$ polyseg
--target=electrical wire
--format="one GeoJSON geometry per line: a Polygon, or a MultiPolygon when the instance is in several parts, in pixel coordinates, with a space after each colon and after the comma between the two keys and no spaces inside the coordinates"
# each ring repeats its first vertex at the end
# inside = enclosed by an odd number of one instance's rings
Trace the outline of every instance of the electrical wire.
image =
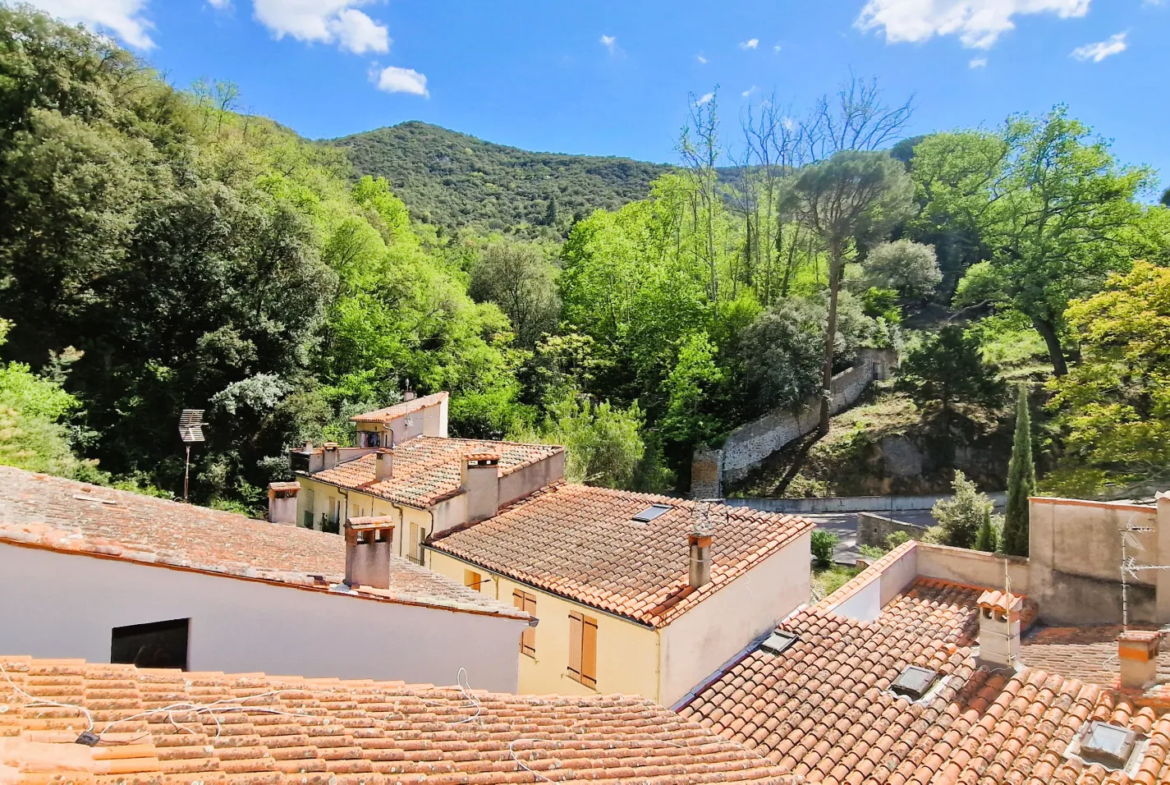
{"type": "Polygon", "coordinates": [[[88,722],[88,727],[86,733],[92,731],[94,727],[94,721],[91,713],[83,707],[71,704],[67,704],[37,697],[30,694],[19,687],[13,682],[2,662],[0,662],[0,674],[2,674],[7,682],[16,693],[29,699],[34,702],[27,704],[32,707],[41,706],[52,706],[69,709],[73,709],[78,711],[85,716],[88,722]]]}

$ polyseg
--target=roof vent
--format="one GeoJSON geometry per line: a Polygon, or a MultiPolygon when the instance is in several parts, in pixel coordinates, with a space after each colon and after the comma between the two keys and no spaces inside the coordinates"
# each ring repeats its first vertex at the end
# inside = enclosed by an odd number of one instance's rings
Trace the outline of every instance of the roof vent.
{"type": "Polygon", "coordinates": [[[913,701],[920,700],[930,689],[938,677],[937,671],[911,665],[906,667],[899,675],[891,685],[890,690],[896,694],[903,696],[913,701]]]}
{"type": "Polygon", "coordinates": [[[1083,759],[1118,769],[1124,768],[1128,762],[1138,740],[1137,733],[1124,727],[1093,720],[1082,733],[1079,754],[1083,759]]]}
{"type": "Polygon", "coordinates": [[[780,655],[798,641],[798,637],[793,634],[777,630],[772,633],[760,646],[761,650],[773,655],[780,655]]]}
{"type": "Polygon", "coordinates": [[[650,522],[674,508],[670,505],[654,504],[644,510],[633,516],[632,520],[639,522],[650,522]]]}

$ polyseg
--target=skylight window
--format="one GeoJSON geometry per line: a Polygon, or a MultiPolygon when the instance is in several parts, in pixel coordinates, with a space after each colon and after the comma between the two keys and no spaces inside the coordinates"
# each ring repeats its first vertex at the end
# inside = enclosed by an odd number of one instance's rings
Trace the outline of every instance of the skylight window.
{"type": "Polygon", "coordinates": [[[1117,768],[1124,768],[1129,760],[1137,740],[1137,734],[1127,728],[1094,720],[1089,726],[1081,744],[1080,754],[1082,758],[1117,768]]]}
{"type": "Polygon", "coordinates": [[[780,655],[798,641],[797,636],[785,632],[775,631],[761,644],[761,650],[773,655],[780,655]]]}
{"type": "Polygon", "coordinates": [[[649,522],[669,511],[673,509],[670,505],[655,504],[633,516],[632,520],[639,522],[649,522]]]}
{"type": "Polygon", "coordinates": [[[937,671],[915,666],[907,666],[891,685],[890,689],[894,693],[908,698],[913,701],[919,700],[928,692],[938,676],[937,671]]]}

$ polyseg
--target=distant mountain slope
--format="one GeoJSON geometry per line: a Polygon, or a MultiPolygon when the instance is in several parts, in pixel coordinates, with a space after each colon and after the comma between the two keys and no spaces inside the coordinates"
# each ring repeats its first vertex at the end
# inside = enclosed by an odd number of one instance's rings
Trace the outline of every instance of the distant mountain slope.
{"type": "Polygon", "coordinates": [[[412,121],[327,142],[347,149],[358,175],[386,176],[396,194],[404,200],[415,217],[453,230],[467,225],[487,229],[501,229],[523,223],[539,225],[548,223],[550,200],[555,200],[555,224],[564,230],[575,213],[586,215],[598,208],[614,209],[648,194],[651,181],[672,167],[620,158],[537,153],[495,144],[425,123],[412,121]]]}

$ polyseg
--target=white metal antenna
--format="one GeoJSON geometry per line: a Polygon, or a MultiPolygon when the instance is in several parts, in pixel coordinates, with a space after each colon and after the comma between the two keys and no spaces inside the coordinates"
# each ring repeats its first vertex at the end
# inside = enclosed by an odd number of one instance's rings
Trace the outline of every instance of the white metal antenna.
{"type": "Polygon", "coordinates": [[[1126,522],[1125,528],[1120,530],[1121,538],[1121,559],[1120,568],[1122,588],[1123,620],[1123,631],[1128,630],[1128,578],[1136,580],[1140,571],[1155,571],[1170,570],[1170,565],[1144,565],[1138,564],[1135,558],[1127,554],[1129,549],[1144,551],[1144,547],[1135,535],[1139,533],[1150,533],[1155,531],[1155,527],[1141,526],[1133,526],[1133,514],[1126,522]]]}
{"type": "Polygon", "coordinates": [[[203,431],[204,422],[202,422],[204,410],[184,409],[181,413],[179,424],[179,432],[186,449],[186,459],[184,477],[184,501],[188,501],[189,481],[189,469],[191,449],[191,444],[205,442],[203,431]]]}

